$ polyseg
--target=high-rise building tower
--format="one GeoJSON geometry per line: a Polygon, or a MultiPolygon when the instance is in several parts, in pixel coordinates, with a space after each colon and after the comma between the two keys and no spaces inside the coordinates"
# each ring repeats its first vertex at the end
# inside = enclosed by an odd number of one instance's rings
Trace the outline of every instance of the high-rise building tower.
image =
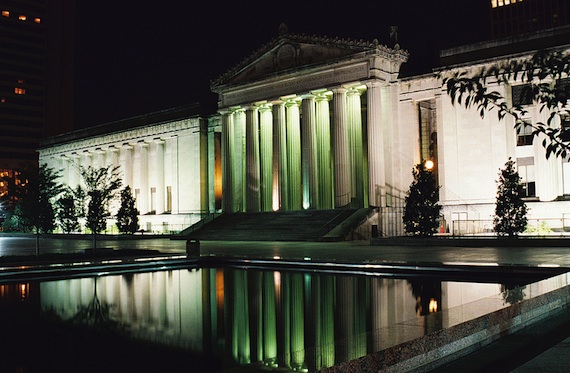
{"type": "Polygon", "coordinates": [[[570,24],[570,3],[566,0],[489,0],[491,7],[491,33],[494,38],[499,38],[505,36],[512,36],[566,25],[570,24]]]}
{"type": "Polygon", "coordinates": [[[27,166],[37,166],[38,157],[36,150],[42,137],[69,131],[73,129],[73,58],[74,8],[73,1],[63,0],[0,0],[0,169],[12,169],[27,166]]]}

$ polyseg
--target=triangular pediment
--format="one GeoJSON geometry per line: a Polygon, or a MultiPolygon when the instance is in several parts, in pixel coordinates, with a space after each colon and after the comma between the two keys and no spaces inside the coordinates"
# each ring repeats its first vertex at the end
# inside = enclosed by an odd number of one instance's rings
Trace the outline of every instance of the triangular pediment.
{"type": "Polygon", "coordinates": [[[215,91],[217,86],[237,85],[257,81],[289,71],[329,63],[371,50],[375,50],[378,46],[378,41],[368,42],[335,38],[311,36],[282,33],[275,39],[252,54],[212,83],[212,87],[215,91]]]}

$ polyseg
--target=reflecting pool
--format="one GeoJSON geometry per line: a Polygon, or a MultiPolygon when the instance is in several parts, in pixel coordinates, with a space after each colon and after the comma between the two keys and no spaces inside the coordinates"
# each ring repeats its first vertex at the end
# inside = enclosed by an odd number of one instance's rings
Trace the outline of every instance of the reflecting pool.
{"type": "MultiPolygon", "coordinates": [[[[251,364],[260,366],[311,372],[385,348],[387,344],[380,331],[390,326],[501,293],[505,303],[517,302],[525,296],[525,287],[520,284],[476,283],[416,278],[404,279],[380,277],[249,269],[217,268],[207,269],[203,268],[124,274],[53,281],[0,285],[0,372],[57,372],[164,371],[222,371],[237,366],[251,364]]],[[[425,322],[425,332],[442,327],[425,322]]]]}

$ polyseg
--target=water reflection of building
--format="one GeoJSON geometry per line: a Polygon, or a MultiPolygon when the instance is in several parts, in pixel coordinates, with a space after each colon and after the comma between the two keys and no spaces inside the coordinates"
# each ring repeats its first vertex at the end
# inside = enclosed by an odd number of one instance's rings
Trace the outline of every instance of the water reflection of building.
{"type": "MultiPolygon", "coordinates": [[[[223,356],[230,362],[242,364],[261,362],[267,365],[309,370],[313,371],[362,356],[370,352],[384,349],[396,341],[385,331],[397,324],[418,318],[416,297],[408,281],[373,277],[358,277],[248,270],[218,269],[201,269],[158,272],[49,282],[40,284],[41,306],[44,311],[53,311],[62,318],[69,320],[76,317],[97,298],[112,324],[133,337],[203,353],[212,352],[223,356]]],[[[467,284],[432,282],[441,291],[438,301],[443,306],[461,304],[457,299],[448,301],[448,297],[458,297],[462,303],[500,292],[497,284],[485,284],[470,291],[467,284]]],[[[443,325],[441,319],[437,325],[427,323],[414,332],[419,336],[443,325]]]]}

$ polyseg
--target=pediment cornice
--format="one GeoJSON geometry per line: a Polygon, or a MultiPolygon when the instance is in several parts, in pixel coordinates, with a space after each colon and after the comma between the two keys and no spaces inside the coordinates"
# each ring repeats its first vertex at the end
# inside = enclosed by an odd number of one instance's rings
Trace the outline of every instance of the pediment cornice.
{"type": "Polygon", "coordinates": [[[397,48],[390,48],[379,43],[377,39],[369,41],[323,36],[296,34],[288,33],[282,24],[278,36],[251,54],[211,83],[211,91],[219,92],[229,85],[242,84],[272,76],[289,73],[293,70],[323,64],[329,64],[337,60],[345,59],[358,54],[373,54],[395,62],[404,63],[408,58],[408,52],[397,48]]]}

